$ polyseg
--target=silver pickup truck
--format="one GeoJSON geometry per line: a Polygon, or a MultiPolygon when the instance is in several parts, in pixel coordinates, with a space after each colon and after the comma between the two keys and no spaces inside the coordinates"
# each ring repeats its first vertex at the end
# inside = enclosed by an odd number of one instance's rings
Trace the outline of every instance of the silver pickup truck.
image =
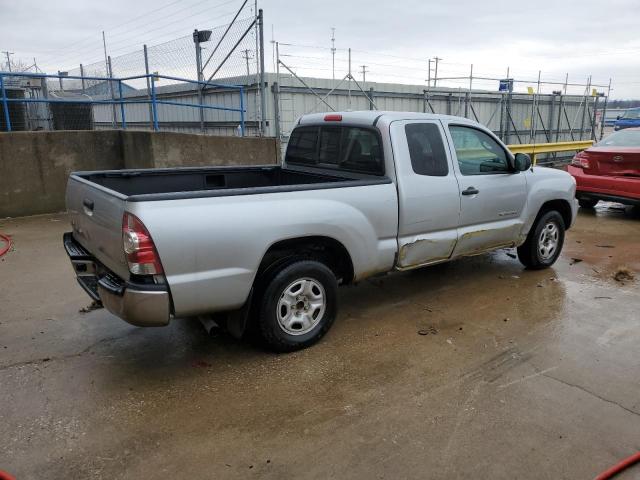
{"type": "Polygon", "coordinates": [[[560,254],[566,230],[576,217],[575,180],[564,171],[532,166],[528,155],[511,153],[489,129],[467,119],[440,115],[370,111],[306,115],[300,118],[290,136],[283,165],[76,172],[69,177],[66,200],[73,230],[62,239],[82,288],[114,314],[137,326],[166,326],[171,318],[208,315],[225,311],[226,326],[234,336],[253,331],[274,351],[289,351],[312,345],[328,331],[337,315],[337,286],[394,270],[407,270],[506,247],[517,247],[518,259],[530,269],[552,266],[560,254]]]}

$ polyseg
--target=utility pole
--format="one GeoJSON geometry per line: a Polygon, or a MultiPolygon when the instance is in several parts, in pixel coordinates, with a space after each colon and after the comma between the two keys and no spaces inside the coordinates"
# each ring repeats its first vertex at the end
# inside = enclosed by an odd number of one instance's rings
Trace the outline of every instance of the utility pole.
{"type": "Polygon", "coordinates": [[[10,55],[12,55],[15,53],[13,52],[5,51],[1,52],[4,53],[6,55],[7,61],[7,67],[9,72],[13,71],[11,70],[10,55]]]}
{"type": "Polygon", "coordinates": [[[427,81],[428,83],[428,87],[432,86],[431,85],[431,68],[432,70],[431,64],[432,60],[430,57],[428,60],[428,77],[427,81]]]}
{"type": "Polygon", "coordinates": [[[332,54],[332,78],[335,82],[335,55],[336,51],[335,44],[335,29],[336,28],[332,27],[332,36],[331,40],[332,44],[331,52],[332,54]]]}
{"type": "Polygon", "coordinates": [[[108,59],[106,43],[105,31],[102,31],[103,44],[105,63],[105,71],[107,72],[107,76],[109,71],[108,59]]]}
{"type": "Polygon", "coordinates": [[[444,60],[442,58],[435,56],[437,57],[434,57],[435,64],[434,81],[434,87],[437,86],[438,69],[438,65],[440,60],[444,60]]]}
{"type": "Polygon", "coordinates": [[[366,81],[367,65],[362,65],[361,67],[362,69],[363,86],[366,81]]]}
{"type": "Polygon", "coordinates": [[[243,57],[246,61],[247,77],[247,82],[248,84],[248,79],[250,75],[250,72],[249,61],[252,57],[249,56],[249,53],[252,51],[248,49],[246,49],[242,51],[243,55],[243,57]]]}

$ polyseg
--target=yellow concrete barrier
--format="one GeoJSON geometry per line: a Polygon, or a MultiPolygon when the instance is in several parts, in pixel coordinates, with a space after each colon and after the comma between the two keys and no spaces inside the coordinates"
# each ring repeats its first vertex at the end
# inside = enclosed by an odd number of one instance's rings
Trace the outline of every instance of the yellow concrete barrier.
{"type": "Polygon", "coordinates": [[[527,144],[509,145],[507,146],[512,153],[525,153],[530,155],[533,164],[536,164],[536,154],[570,151],[579,151],[587,149],[593,145],[593,140],[587,140],[585,141],[575,141],[533,144],[527,144]]]}

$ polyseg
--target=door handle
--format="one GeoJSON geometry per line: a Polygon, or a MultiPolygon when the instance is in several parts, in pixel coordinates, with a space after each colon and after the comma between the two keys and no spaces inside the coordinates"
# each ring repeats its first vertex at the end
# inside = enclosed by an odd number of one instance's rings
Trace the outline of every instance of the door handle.
{"type": "Polygon", "coordinates": [[[86,215],[91,216],[93,215],[94,203],[92,200],[84,199],[82,203],[84,212],[86,215]]]}
{"type": "Polygon", "coordinates": [[[470,195],[474,195],[479,193],[479,190],[472,186],[469,186],[467,189],[461,192],[462,195],[466,195],[466,196],[470,195]]]}

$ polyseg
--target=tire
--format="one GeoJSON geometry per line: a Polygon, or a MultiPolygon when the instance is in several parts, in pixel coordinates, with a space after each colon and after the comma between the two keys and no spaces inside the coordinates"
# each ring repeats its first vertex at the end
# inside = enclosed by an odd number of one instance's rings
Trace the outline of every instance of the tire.
{"type": "Polygon", "coordinates": [[[320,340],[332,326],[337,314],[337,279],[331,270],[324,264],[315,260],[298,260],[284,265],[272,272],[263,285],[259,306],[257,322],[258,332],[264,346],[276,352],[290,352],[311,346],[320,340]]]}
{"type": "Polygon", "coordinates": [[[565,234],[565,223],[560,213],[554,210],[551,210],[540,214],[528,235],[524,244],[518,247],[517,251],[519,260],[524,266],[530,269],[543,269],[549,267],[555,263],[561,252],[563,246],[565,234]]]}
{"type": "Polygon", "coordinates": [[[586,199],[578,199],[579,205],[581,208],[588,209],[592,209],[596,206],[599,201],[597,200],[592,199],[588,199],[584,198],[586,199]]]}

